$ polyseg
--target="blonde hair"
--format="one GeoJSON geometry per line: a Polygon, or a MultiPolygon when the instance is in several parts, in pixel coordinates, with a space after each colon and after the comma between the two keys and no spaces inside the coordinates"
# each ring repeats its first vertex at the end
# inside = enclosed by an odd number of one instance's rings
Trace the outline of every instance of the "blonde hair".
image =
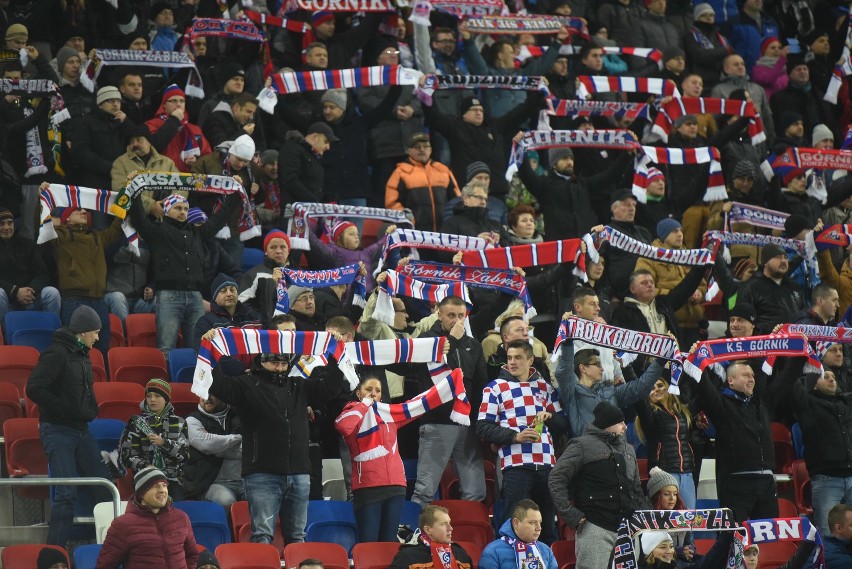
{"type": "Polygon", "coordinates": [[[517,298],[511,301],[507,307],[495,320],[495,330],[499,331],[502,325],[503,321],[512,316],[516,316],[520,315],[526,321],[525,315],[526,311],[523,301],[517,298]]]}
{"type": "MultiPolygon", "coordinates": [[[[691,427],[692,416],[687,406],[680,400],[678,396],[670,393],[666,393],[661,405],[656,403],[650,402],[652,413],[656,409],[663,409],[675,415],[681,415],[685,418],[687,430],[691,427]]],[[[646,437],[642,428],[640,419],[637,417],[634,424],[636,435],[642,443],[646,443],[646,437]]],[[[662,381],[668,385],[670,382],[661,376],[658,381],[662,381]]]]}

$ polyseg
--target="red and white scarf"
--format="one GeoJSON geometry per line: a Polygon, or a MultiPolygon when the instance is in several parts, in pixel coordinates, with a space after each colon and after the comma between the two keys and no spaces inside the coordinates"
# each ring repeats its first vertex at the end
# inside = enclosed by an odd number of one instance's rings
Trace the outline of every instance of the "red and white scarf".
{"type": "Polygon", "coordinates": [[[393,12],[397,9],[393,2],[389,0],[288,0],[282,9],[286,12],[290,12],[299,9],[305,10],[309,12],[325,11],[332,12],[393,12]]]}
{"type": "Polygon", "coordinates": [[[575,264],[574,273],[585,280],[585,255],[581,249],[582,239],[576,238],[538,243],[517,245],[508,247],[496,248],[485,250],[467,250],[462,255],[461,264],[470,267],[484,267],[510,270],[516,267],[526,268],[530,267],[564,263],[568,262],[575,264]]]}
{"type": "Polygon", "coordinates": [[[420,539],[430,550],[432,558],[433,569],[458,569],[458,565],[453,553],[451,544],[432,542],[421,532],[420,539]]]}
{"type": "Polygon", "coordinates": [[[394,249],[402,247],[412,249],[410,256],[414,259],[419,259],[417,249],[429,249],[455,253],[461,250],[485,249],[492,247],[484,238],[442,233],[430,232],[411,229],[398,229],[388,235],[374,275],[381,272],[389,254],[394,249]]]}
{"type": "MultiPolygon", "coordinates": [[[[390,453],[382,443],[381,430],[385,423],[405,423],[452,400],[453,408],[450,414],[450,419],[458,424],[469,426],[470,404],[465,391],[462,370],[455,369],[440,380],[432,387],[419,395],[400,404],[388,404],[374,401],[363,415],[356,438],[358,453],[352,457],[354,461],[361,462],[377,459],[390,453]]],[[[351,410],[340,415],[335,422],[353,415],[360,415],[360,411],[351,410]]]]}
{"type": "Polygon", "coordinates": [[[377,320],[389,325],[393,325],[395,312],[393,307],[392,298],[401,295],[433,303],[438,303],[448,296],[456,296],[461,298],[469,309],[472,305],[466,285],[460,282],[448,284],[432,284],[421,281],[393,270],[387,271],[387,279],[377,287],[378,293],[376,305],[373,317],[377,320]]]}
{"type": "Polygon", "coordinates": [[[547,88],[542,76],[530,76],[498,75],[494,76],[482,75],[445,75],[427,74],[422,85],[417,89],[417,97],[428,106],[432,106],[432,98],[436,90],[453,89],[489,89],[539,91],[548,92],[547,88]]]}
{"type": "Polygon", "coordinates": [[[87,59],[81,72],[80,81],[89,92],[95,92],[95,88],[98,78],[105,67],[114,66],[151,67],[174,69],[190,69],[189,78],[184,90],[187,95],[196,98],[204,98],[203,83],[194,61],[187,52],[173,51],[128,50],[114,49],[97,49],[91,58],[87,59]]]}
{"type": "Polygon", "coordinates": [[[267,25],[288,30],[295,33],[304,33],[311,29],[309,24],[300,21],[262,13],[253,10],[243,9],[243,14],[248,20],[257,25],[267,25]]]}
{"type": "Polygon", "coordinates": [[[489,16],[469,17],[464,20],[460,27],[460,31],[464,31],[475,34],[557,34],[565,25],[559,17],[555,16],[529,15],[509,15],[507,16],[489,16]]]}
{"type": "Polygon", "coordinates": [[[292,249],[310,250],[310,244],[307,233],[310,229],[309,218],[323,218],[330,221],[326,225],[330,225],[332,220],[338,217],[348,217],[368,219],[376,219],[398,225],[411,225],[411,221],[405,216],[405,211],[364,206],[354,206],[338,204],[307,202],[297,202],[292,205],[292,217],[288,220],[287,231],[292,249]]]}
{"type": "Polygon", "coordinates": [[[676,165],[699,164],[709,164],[709,173],[708,186],[703,198],[704,202],[718,201],[728,199],[724,178],[719,160],[719,152],[717,148],[711,147],[685,148],[687,149],[649,146],[642,146],[643,155],[637,156],[632,191],[640,203],[646,203],[646,196],[648,165],[650,163],[676,165]]]}
{"type": "Polygon", "coordinates": [[[508,15],[509,11],[505,3],[500,0],[414,0],[412,10],[409,21],[431,27],[430,14],[433,9],[450,14],[460,19],[467,16],[485,16],[497,14],[508,15]]]}
{"type": "Polygon", "coordinates": [[[605,76],[578,76],[577,78],[580,83],[577,90],[577,97],[583,100],[596,93],[608,93],[617,92],[654,94],[659,97],[681,97],[674,82],[666,79],[605,76]]]}
{"type": "MultiPolygon", "coordinates": [[[[635,47],[600,46],[603,54],[612,55],[626,55],[649,59],[657,64],[661,70],[663,67],[663,55],[662,51],[653,48],[635,47]]],[[[583,47],[575,45],[563,45],[559,47],[559,53],[563,55],[578,55],[581,51],[583,47]]]]}
{"type": "Polygon", "coordinates": [[[644,103],[629,103],[606,101],[583,101],[571,99],[558,99],[551,97],[546,100],[548,107],[545,114],[556,116],[593,116],[614,117],[634,119],[647,116],[648,105],[644,103]]]}
{"type": "Polygon", "coordinates": [[[762,119],[751,101],[727,99],[687,97],[689,98],[674,98],[661,107],[651,131],[660,136],[663,141],[667,142],[674,122],[679,118],[685,115],[710,114],[733,115],[750,118],[748,129],[752,144],[756,145],[766,140],[762,119]]]}

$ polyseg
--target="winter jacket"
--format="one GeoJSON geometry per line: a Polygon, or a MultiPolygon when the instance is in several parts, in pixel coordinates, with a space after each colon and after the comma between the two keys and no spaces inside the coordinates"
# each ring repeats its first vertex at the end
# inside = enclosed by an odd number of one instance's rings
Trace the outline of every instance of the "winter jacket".
{"type": "Polygon", "coordinates": [[[801,291],[790,285],[785,277],[780,284],[776,284],[773,280],[761,273],[757,273],[750,279],[743,284],[738,291],[738,302],[750,304],[755,307],[757,317],[754,334],[769,334],[776,324],[792,322],[797,314],[803,307],[803,295],[801,291]]]}
{"type": "Polygon", "coordinates": [[[414,216],[415,230],[440,232],[443,224],[442,212],[444,204],[451,196],[460,196],[461,194],[456,178],[446,165],[431,160],[425,164],[409,159],[405,162],[399,163],[387,182],[385,197],[385,207],[391,209],[410,209],[414,216]]]}
{"type": "Polygon", "coordinates": [[[122,123],[105,111],[99,108],[83,118],[77,126],[71,139],[73,155],[79,168],[80,179],[76,181],[81,185],[94,188],[101,188],[108,187],[111,182],[110,178],[113,162],[125,151],[127,134],[136,126],[126,119],[122,123]]]}
{"type": "MultiPolygon", "coordinates": [[[[634,270],[638,255],[608,247],[604,255],[606,270],[604,274],[604,286],[610,288],[615,295],[622,298],[628,293],[629,274],[634,270]]],[[[645,243],[650,244],[653,240],[652,234],[645,228],[633,222],[609,220],[607,225],[633,238],[645,243]]]]}
{"type": "Polygon", "coordinates": [[[805,134],[813,133],[813,128],[818,124],[825,124],[834,134],[835,139],[843,138],[836,118],[838,113],[833,105],[823,100],[824,93],[810,81],[804,85],[788,83],[786,87],[776,92],[769,101],[774,116],[779,117],[785,110],[794,109],[802,116],[805,134]]]}
{"type": "Polygon", "coordinates": [[[200,406],[186,418],[189,455],[183,469],[183,487],[187,498],[202,498],[213,483],[240,481],[242,446],[241,423],[237,410],[227,405],[223,410],[217,413],[208,413],[200,406]]]}
{"type": "MultiPolygon", "coordinates": [[[[477,417],[484,388],[488,381],[487,370],[480,343],[468,335],[464,335],[458,339],[444,331],[440,321],[436,321],[430,330],[421,333],[420,337],[431,338],[446,336],[450,349],[446,357],[447,364],[451,369],[459,368],[463,371],[465,389],[471,406],[471,426],[473,426],[477,417]]],[[[455,424],[449,418],[452,407],[452,402],[448,402],[422,415],[421,424],[455,424]]],[[[420,376],[420,386],[422,392],[428,389],[434,384],[428,372],[420,376]]]]}
{"type": "MultiPolygon", "coordinates": [[[[449,143],[452,160],[451,167],[456,179],[466,180],[466,167],[476,161],[482,161],[488,165],[492,173],[499,173],[505,170],[508,159],[508,151],[511,138],[519,131],[521,127],[542,105],[542,95],[536,92],[528,95],[526,101],[502,116],[494,119],[487,119],[481,125],[476,126],[461,119],[438,112],[434,107],[425,107],[424,110],[428,126],[444,136],[449,143]]],[[[502,198],[508,193],[508,184],[503,176],[496,175],[491,177],[490,188],[490,195],[502,198]]]]}
{"type": "Polygon", "coordinates": [[[106,289],[107,293],[112,292],[119,292],[128,298],[138,298],[142,296],[145,287],[149,285],[148,271],[150,262],[150,251],[145,248],[139,248],[139,255],[134,254],[126,245],[119,249],[114,256],[108,272],[106,289]]]}
{"type": "Polygon", "coordinates": [[[182,467],[188,456],[188,446],[185,419],[176,415],[170,402],[158,415],[149,410],[145,401],[140,404],[143,413],[131,417],[127,423],[119,441],[119,451],[123,465],[136,472],[148,466],[155,466],[164,472],[171,481],[180,481],[182,476],[182,467]],[[163,446],[158,447],[149,441],[147,435],[138,424],[146,423],[149,429],[166,440],[163,446]]]}
{"type": "Polygon", "coordinates": [[[227,197],[223,208],[202,225],[197,227],[190,222],[179,222],[167,216],[159,224],[152,222],[142,210],[142,205],[138,200],[133,202],[130,211],[132,223],[142,237],[147,242],[153,258],[153,279],[158,290],[200,291],[203,286],[203,264],[205,256],[204,242],[213,239],[218,231],[222,229],[230,212],[241,204],[240,194],[234,193],[227,197]]]}
{"type": "Polygon", "coordinates": [[[660,376],[666,360],[654,359],[639,379],[617,385],[607,382],[600,381],[589,387],[581,384],[575,372],[573,339],[563,343],[555,375],[559,388],[559,400],[570,425],[573,436],[579,436],[586,433],[594,419],[594,409],[601,401],[606,401],[620,408],[632,406],[647,396],[660,376]]]}
{"type": "Polygon", "coordinates": [[[239,292],[240,290],[239,301],[248,304],[258,312],[265,324],[273,316],[277,297],[277,284],[272,278],[272,272],[280,264],[264,255],[263,263],[255,266],[244,273],[240,281],[239,292]]]}
{"type": "MultiPolygon", "coordinates": [[[[117,158],[112,164],[110,175],[111,181],[111,187],[113,191],[118,191],[128,184],[128,175],[134,172],[148,171],[159,172],[178,172],[173,160],[167,156],[158,153],[156,149],[152,147],[151,154],[147,162],[135,154],[128,151],[117,158]]],[[[145,211],[148,212],[154,201],[162,199],[167,196],[154,198],[153,191],[147,190],[142,192],[142,198],[145,211]]],[[[189,192],[185,191],[177,191],[186,198],[189,192]]]]}
{"type": "Polygon", "coordinates": [[[645,12],[640,3],[630,0],[624,4],[618,0],[612,0],[600,4],[597,13],[597,20],[609,30],[609,38],[616,41],[619,46],[633,46],[638,45],[636,35],[639,24],[645,12]]]}
{"type": "Polygon", "coordinates": [[[719,31],[715,24],[707,24],[700,22],[693,22],[692,27],[686,34],[684,38],[684,47],[687,63],[693,71],[702,77],[705,91],[709,91],[719,79],[722,69],[722,61],[730,50],[727,40],[719,31]]]}
{"type": "Polygon", "coordinates": [[[491,219],[486,207],[472,207],[466,206],[460,200],[453,209],[453,215],[445,220],[442,229],[444,233],[475,237],[482,233],[490,232],[499,233],[502,228],[499,223],[491,219]]]}
{"type": "Polygon", "coordinates": [[[382,456],[371,459],[360,461],[353,459],[363,450],[358,447],[358,434],[366,413],[373,413],[371,408],[366,402],[349,402],[335,421],[335,427],[344,439],[349,449],[352,460],[352,474],[351,483],[353,492],[363,488],[393,486],[406,487],[406,479],[402,461],[398,451],[397,430],[410,422],[415,421],[418,417],[412,417],[396,422],[382,422],[378,426],[381,438],[381,445],[388,453],[382,456]]]}
{"type": "Polygon", "coordinates": [[[811,479],[817,475],[845,478],[852,475],[852,406],[852,394],[838,392],[834,395],[827,395],[813,389],[817,378],[811,375],[805,377],[805,384],[797,375],[789,374],[784,377],[786,383],[772,387],[783,392],[777,399],[787,402],[792,407],[802,431],[805,448],[805,459],[811,479]]]}
{"type": "Polygon", "coordinates": [[[34,241],[21,235],[17,230],[9,239],[0,238],[0,267],[4,268],[0,274],[0,286],[10,300],[14,300],[20,287],[29,287],[34,289],[37,298],[42,288],[49,285],[49,273],[46,265],[34,241]]]}
{"type": "Polygon", "coordinates": [[[781,37],[778,25],[773,18],[766,14],[762,14],[760,23],[748,15],[743,10],[740,13],[729,20],[724,29],[725,36],[729,39],[734,50],[743,57],[748,73],[750,71],[761,54],[761,42],[767,37],[781,37]]]}
{"type": "Polygon", "coordinates": [[[93,392],[93,378],[91,362],[89,358],[89,349],[67,328],[61,328],[53,333],[53,343],[41,353],[39,359],[28,380],[26,390],[27,397],[38,405],[40,421],[70,427],[81,431],[87,429],[88,422],[97,417],[98,405],[93,392]]]}
{"type": "MultiPolygon", "coordinates": [[[[410,106],[414,112],[410,119],[400,120],[396,117],[395,110],[384,115],[382,120],[369,129],[368,152],[370,160],[401,157],[406,155],[407,141],[413,134],[423,131],[423,112],[420,102],[414,94],[414,86],[403,86],[400,97],[396,102],[396,107],[405,106],[410,106]]],[[[378,108],[389,92],[392,86],[376,86],[357,90],[357,96],[359,107],[363,112],[368,113],[378,108]]]]}
{"type": "MultiPolygon", "coordinates": [[[[718,98],[729,98],[732,92],[739,89],[744,89],[748,90],[755,108],[760,114],[764,124],[764,128],[767,138],[767,143],[770,145],[775,137],[775,130],[774,123],[768,97],[762,87],[756,83],[750,81],[748,74],[741,76],[729,76],[722,73],[721,80],[711,89],[711,97],[718,98]]],[[[748,68],[752,67],[747,64],[748,68]]]]}
{"type": "Polygon", "coordinates": [[[352,60],[370,39],[375,37],[382,21],[383,14],[369,11],[366,16],[360,19],[358,24],[344,32],[335,33],[330,39],[323,40],[328,52],[328,69],[343,69],[352,67],[352,60]]]}
{"type": "MultiPolygon", "coordinates": [[[[27,137],[29,132],[36,129],[39,134],[39,141],[41,145],[41,154],[48,171],[52,170],[55,163],[51,143],[47,136],[47,118],[51,107],[50,100],[44,97],[34,109],[31,100],[23,99],[15,103],[10,102],[3,98],[0,102],[0,130],[2,137],[0,144],[4,158],[12,165],[19,176],[23,177],[28,170],[27,159],[27,137]],[[24,108],[33,110],[29,116],[25,115],[24,108]]],[[[33,181],[43,178],[44,175],[35,175],[33,181]]],[[[45,59],[40,56],[39,60],[45,59]]]]}
{"type": "Polygon", "coordinates": [[[852,569],[852,544],[835,536],[831,535],[823,538],[824,542],[824,555],[826,567],[830,569],[852,569]]]}
{"type": "MultiPolygon", "coordinates": [[[[502,538],[504,537],[514,541],[518,539],[512,526],[512,521],[511,517],[504,522],[499,531],[499,537],[494,541],[488,544],[483,552],[478,564],[479,569],[518,569],[517,556],[514,545],[502,538]]],[[[540,569],[558,569],[558,564],[550,548],[544,543],[537,541],[533,542],[541,559],[540,569]]]]}
{"type": "MultiPolygon", "coordinates": [[[[405,545],[401,546],[397,554],[392,561],[388,569],[439,569],[434,567],[432,555],[430,548],[419,541],[414,545],[405,545]]],[[[457,563],[459,569],[471,569],[473,564],[469,555],[459,544],[453,543],[451,545],[453,556],[457,563]]]]}
{"type": "Polygon", "coordinates": [[[617,530],[622,519],[638,509],[652,509],[643,493],[634,449],[623,436],[605,431],[590,424],[587,434],[571,439],[550,475],[548,486],[558,513],[569,526],[576,528],[583,517],[587,522],[612,532],[617,530]]]}
{"type": "Polygon", "coordinates": [[[683,39],[677,28],[668,21],[665,15],[658,15],[648,12],[644,16],[638,23],[636,30],[638,45],[662,50],[672,46],[683,47],[683,39]]]}
{"type": "Polygon", "coordinates": [[[63,225],[55,229],[58,236],[55,250],[58,269],[59,289],[63,298],[89,298],[102,299],[105,293],[107,274],[105,250],[118,240],[123,239],[120,219],[116,218],[112,224],[106,229],[94,232],[84,225],[63,225]]]}
{"type": "Polygon", "coordinates": [[[375,281],[372,274],[387,239],[386,235],[373,244],[364,248],[353,250],[345,248],[334,242],[324,243],[311,232],[309,233],[310,250],[305,252],[308,262],[312,269],[331,269],[347,265],[363,262],[367,270],[367,274],[365,282],[368,295],[375,287],[375,281]]]}
{"type": "Polygon", "coordinates": [[[832,263],[829,255],[829,251],[822,251],[817,254],[817,259],[820,276],[823,282],[830,285],[838,290],[840,304],[839,313],[843,315],[851,304],[852,306],[852,269],[846,261],[839,273],[832,263]]]}
{"type": "MultiPolygon", "coordinates": [[[[649,271],[653,276],[657,291],[657,295],[667,295],[680,283],[684,280],[689,271],[687,266],[653,261],[641,257],[636,263],[636,270],[644,269],[649,271]]],[[[704,309],[702,305],[688,301],[677,310],[675,315],[678,324],[686,328],[698,328],[700,321],[704,319],[704,309]]],[[[696,289],[701,292],[703,297],[707,290],[706,284],[701,283],[696,289]]],[[[666,248],[661,240],[657,239],[651,244],[655,247],[666,248]]],[[[682,246],[680,250],[686,248],[682,246]]]]}
{"type": "Polygon", "coordinates": [[[188,515],[175,507],[170,498],[167,505],[156,514],[139,502],[137,497],[127,503],[127,511],[112,522],[96,562],[95,569],[117,569],[120,565],[125,569],[194,569],[197,563],[198,551],[192,527],[188,515]]]}
{"type": "MultiPolygon", "coordinates": [[[[210,302],[210,311],[203,314],[196,323],[194,329],[195,346],[200,345],[201,337],[211,329],[232,328],[263,329],[260,314],[247,304],[238,302],[233,315],[218,305],[215,300],[210,302]]],[[[251,366],[253,356],[249,355],[223,357],[218,364],[227,366],[224,370],[227,375],[237,375],[243,372],[251,366]]]]}
{"type": "MultiPolygon", "coordinates": [[[[261,174],[260,167],[252,162],[247,163],[242,169],[236,170],[230,168],[228,155],[227,151],[219,150],[200,158],[192,167],[191,172],[201,174],[211,175],[238,176],[251,202],[257,205],[264,203],[265,193],[262,188],[253,196],[250,192],[252,184],[260,182],[261,174]]],[[[189,196],[189,206],[201,208],[208,216],[212,216],[217,210],[222,199],[221,195],[208,192],[191,192],[189,196]]],[[[227,218],[227,223],[232,239],[238,239],[240,220],[244,207],[241,200],[240,206],[231,211],[227,218]]]]}
{"type": "Polygon", "coordinates": [[[771,100],[775,93],[787,87],[789,79],[786,69],[786,58],[782,56],[774,58],[762,56],[757,61],[752,70],[751,75],[755,82],[763,87],[767,97],[771,100]]]}
{"type": "Polygon", "coordinates": [[[213,150],[198,126],[190,123],[186,119],[182,121],[172,116],[166,115],[162,105],[158,109],[155,117],[145,123],[151,133],[151,143],[158,152],[172,159],[179,172],[188,172],[192,168],[184,161],[190,151],[197,157],[207,155],[213,150]]]}
{"type": "Polygon", "coordinates": [[[594,193],[609,192],[632,167],[632,159],[628,154],[622,154],[608,168],[595,175],[584,178],[563,175],[552,171],[546,176],[538,176],[531,168],[526,160],[520,165],[519,175],[526,188],[539,200],[544,216],[546,239],[555,240],[580,237],[589,231],[597,222],[591,207],[590,196],[590,189],[594,189],[594,193]]]}
{"type": "Polygon", "coordinates": [[[279,180],[281,192],[281,202],[285,204],[297,202],[324,202],[324,173],[322,157],[316,155],[303,138],[297,136],[287,140],[280,150],[279,155],[279,180]]]}
{"type": "Polygon", "coordinates": [[[309,425],[307,407],[321,408],[340,392],[345,380],[332,356],[320,375],[314,372],[310,380],[270,372],[259,366],[250,375],[226,376],[217,367],[214,371],[212,384],[209,391],[215,397],[240,409],[241,413],[243,442],[242,453],[242,476],[258,473],[283,475],[296,474],[310,474],[312,466],[309,456],[309,425]]]}
{"type": "Polygon", "coordinates": [[[652,405],[647,398],[640,400],[636,407],[637,415],[645,437],[648,450],[648,465],[649,469],[656,466],[669,473],[694,473],[695,467],[693,452],[689,442],[692,425],[688,424],[686,416],[682,413],[671,411],[662,406],[652,405]]]}
{"type": "MultiPolygon", "coordinates": [[[[220,101],[205,120],[202,130],[205,137],[213,148],[226,141],[233,141],[246,132],[234,117],[231,102],[227,101],[220,101]]],[[[251,135],[258,152],[262,152],[267,147],[263,133],[262,122],[255,122],[255,128],[251,135]]]]}

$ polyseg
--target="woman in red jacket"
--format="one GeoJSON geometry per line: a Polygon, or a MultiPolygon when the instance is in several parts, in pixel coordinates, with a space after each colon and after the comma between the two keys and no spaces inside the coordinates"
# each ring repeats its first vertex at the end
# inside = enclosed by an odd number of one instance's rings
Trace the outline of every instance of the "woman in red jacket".
{"type": "Polygon", "coordinates": [[[336,421],[336,428],[344,438],[352,457],[352,479],[353,501],[360,542],[397,541],[397,531],[405,498],[406,482],[402,460],[398,452],[397,429],[418,417],[412,417],[396,422],[377,421],[378,437],[367,437],[361,430],[363,422],[374,417],[373,404],[381,400],[382,388],[379,379],[374,375],[366,375],[354,392],[359,401],[348,403],[336,421]],[[378,446],[371,449],[365,449],[365,440],[373,438],[378,446]]]}

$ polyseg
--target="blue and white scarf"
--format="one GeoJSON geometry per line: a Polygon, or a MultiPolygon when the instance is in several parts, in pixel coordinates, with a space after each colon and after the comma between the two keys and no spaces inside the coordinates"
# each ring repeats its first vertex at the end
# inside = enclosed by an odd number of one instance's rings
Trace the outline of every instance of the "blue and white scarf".
{"type": "Polygon", "coordinates": [[[290,309],[289,300],[287,293],[287,286],[296,286],[310,288],[323,288],[338,285],[353,285],[353,305],[365,307],[366,286],[364,276],[359,274],[360,266],[355,263],[333,269],[313,271],[280,267],[282,278],[278,281],[276,289],[276,297],[275,315],[288,313],[290,309]]]}

